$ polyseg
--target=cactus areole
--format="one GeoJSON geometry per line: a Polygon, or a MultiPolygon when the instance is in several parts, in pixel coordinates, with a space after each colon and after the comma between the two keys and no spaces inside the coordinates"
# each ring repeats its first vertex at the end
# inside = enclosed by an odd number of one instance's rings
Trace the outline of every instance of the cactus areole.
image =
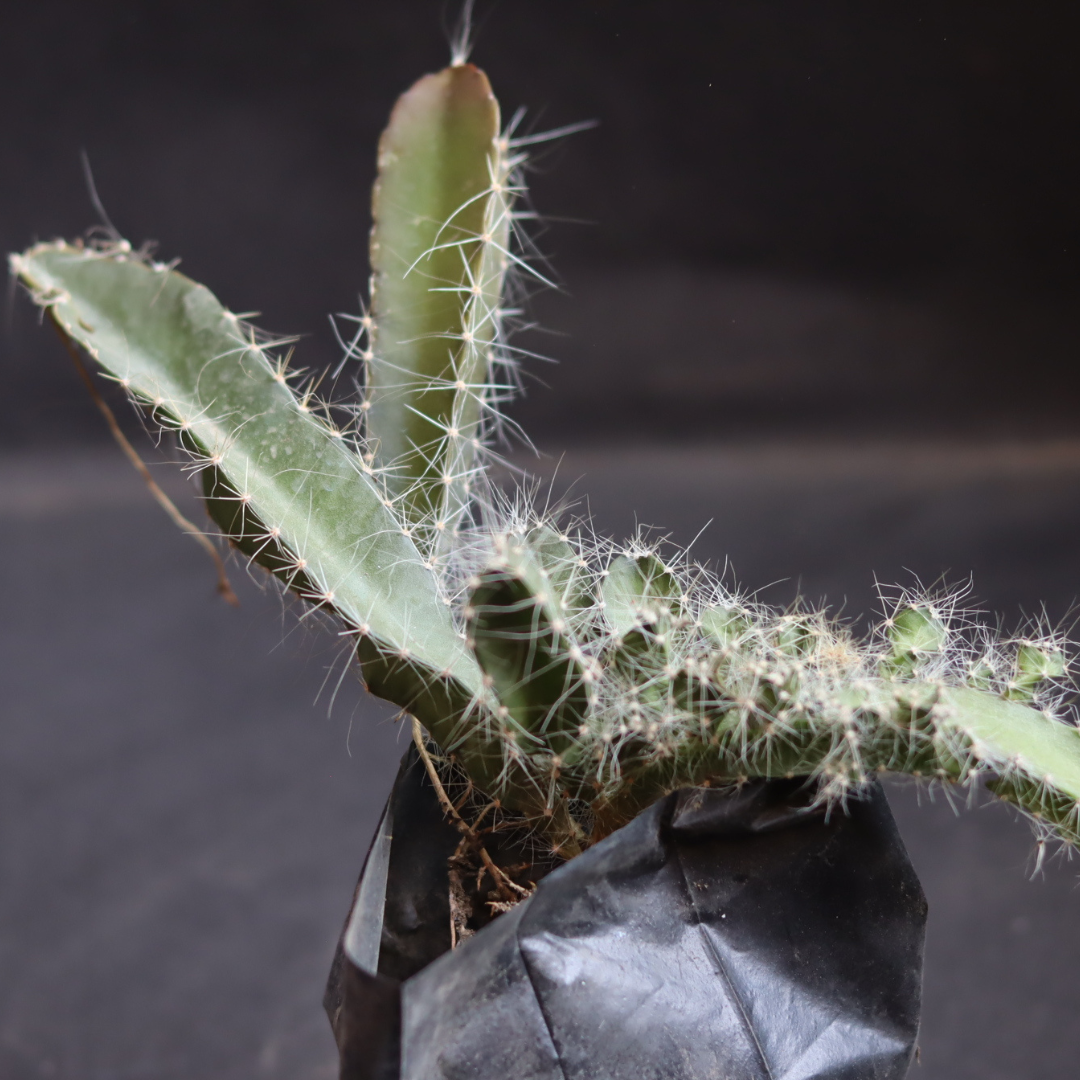
{"type": "Polygon", "coordinates": [[[971,622],[952,596],[898,592],[883,624],[865,641],[819,610],[771,610],[730,589],[684,554],[636,538],[620,545],[595,536],[584,521],[552,519],[490,478],[495,446],[509,433],[499,407],[517,388],[516,353],[508,343],[526,283],[544,280],[520,237],[523,147],[539,137],[515,138],[479,68],[461,62],[421,80],[399,99],[380,143],[371,240],[372,291],[341,363],[357,372],[355,397],[327,403],[291,369],[281,346],[229,310],[207,289],[124,241],[47,242],[11,258],[12,269],[65,338],[89,355],[192,458],[216,533],[354,639],[360,674],[371,692],[399,706],[415,737],[366,863],[326,995],[346,1077],[538,1077],[901,1078],[910,1062],[917,1030],[924,902],[875,778],[885,772],[989,789],[1028,814],[1041,841],[1080,838],[1080,733],[1062,703],[1068,691],[1064,641],[1040,628],[1009,641],[971,622]]]}

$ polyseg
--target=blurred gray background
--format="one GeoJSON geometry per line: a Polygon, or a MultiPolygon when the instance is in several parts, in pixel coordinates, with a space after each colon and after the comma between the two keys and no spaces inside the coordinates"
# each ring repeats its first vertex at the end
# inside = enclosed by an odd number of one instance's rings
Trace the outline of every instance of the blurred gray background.
{"type": "MultiPolygon", "coordinates": [[[[563,289],[535,296],[522,346],[559,361],[526,363],[528,394],[513,410],[543,453],[525,462],[557,495],[569,490],[606,533],[652,524],[779,604],[801,592],[858,619],[874,612],[874,581],[968,580],[989,616],[1013,626],[1025,611],[1067,619],[1080,590],[1079,229],[1075,7],[1062,3],[680,2],[505,0],[481,5],[476,61],[488,70],[506,113],[523,104],[532,130],[595,118],[600,126],[538,153],[531,179],[539,237],[563,289]]],[[[12,296],[0,350],[0,1078],[333,1077],[335,1050],[318,1002],[341,919],[403,742],[389,710],[364,696],[332,633],[297,623],[297,610],[235,567],[241,609],[217,601],[205,555],[172,528],[110,443],[62,351],[22,297],[12,296]]],[[[292,4],[44,1],[5,7],[0,53],[10,98],[0,138],[0,236],[7,251],[93,224],[78,157],[86,149],[108,214],[134,243],[148,238],[237,310],[258,310],[268,330],[301,333],[300,364],[337,363],[327,312],[355,312],[367,274],[365,248],[375,140],[395,97],[416,75],[444,64],[453,6],[424,0],[292,4]]],[[[1000,806],[954,813],[945,799],[901,784],[890,795],[931,904],[919,1078],[1074,1078],[1080,1047],[1073,1007],[1080,968],[1079,866],[1053,861],[1035,876],[1031,835],[1000,806]]],[[[183,478],[143,441],[160,477],[193,517],[202,512],[183,478]]]]}

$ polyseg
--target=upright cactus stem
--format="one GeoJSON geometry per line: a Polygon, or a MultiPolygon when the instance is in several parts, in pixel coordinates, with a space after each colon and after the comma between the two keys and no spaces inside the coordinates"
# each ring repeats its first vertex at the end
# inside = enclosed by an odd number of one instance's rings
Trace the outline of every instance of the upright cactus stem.
{"type": "Polygon", "coordinates": [[[398,100],[379,145],[379,174],[373,193],[372,272],[367,384],[367,438],[389,489],[401,500],[404,517],[430,535],[441,536],[457,527],[479,467],[487,411],[498,401],[493,362],[501,340],[501,298],[509,257],[511,208],[514,192],[507,144],[500,137],[499,107],[484,73],[470,64],[459,64],[422,79],[398,100]]]}
{"type": "Polygon", "coordinates": [[[594,696],[590,687],[592,672],[583,665],[584,655],[570,635],[569,623],[559,606],[559,598],[546,570],[521,538],[507,537],[500,542],[497,560],[477,580],[464,610],[468,640],[498,701],[496,716],[507,724],[507,738],[516,738],[524,755],[547,749],[563,757],[572,752],[594,696]]]}
{"type": "Polygon", "coordinates": [[[348,430],[307,390],[296,391],[278,348],[188,278],[122,244],[44,243],[11,258],[11,268],[65,335],[82,347],[192,459],[215,527],[240,553],[336,622],[356,643],[360,668],[369,689],[417,718],[481,791],[536,825],[556,850],[570,856],[677,786],[740,783],[751,777],[804,776],[824,803],[843,803],[882,771],[965,785],[980,781],[1027,812],[1042,834],[1080,843],[1080,732],[1061,702],[1068,666],[1063,642],[1052,634],[1002,642],[984,628],[960,625],[951,599],[906,596],[871,638],[861,642],[821,611],[772,611],[730,591],[701,568],[640,538],[617,549],[579,523],[570,529],[532,509],[528,495],[501,496],[486,475],[503,402],[516,383],[503,335],[506,290],[523,258],[513,250],[513,201],[521,193],[519,147],[499,128],[499,107],[481,70],[460,62],[420,81],[399,100],[381,142],[373,209],[371,299],[349,358],[363,361],[365,378],[348,430]]]}

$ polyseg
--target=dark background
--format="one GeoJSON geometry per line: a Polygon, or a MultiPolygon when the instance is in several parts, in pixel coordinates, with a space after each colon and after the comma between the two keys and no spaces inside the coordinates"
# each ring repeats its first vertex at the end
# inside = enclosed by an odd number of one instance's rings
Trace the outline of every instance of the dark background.
{"type": "MultiPolygon", "coordinates": [[[[645,521],[687,544],[712,519],[694,550],[780,603],[801,591],[858,618],[874,606],[873,582],[974,578],[976,595],[1009,626],[1044,602],[1052,620],[1066,618],[1080,590],[1080,374],[1080,165],[1075,6],[1066,3],[604,2],[505,0],[480,6],[476,52],[508,114],[522,104],[534,130],[593,118],[600,125],[537,153],[531,179],[539,237],[564,290],[535,296],[532,310],[542,327],[520,341],[560,362],[526,364],[529,393],[513,410],[545,453],[533,469],[586,499],[600,529],[623,535],[645,521]]],[[[295,613],[238,569],[239,613],[217,602],[202,554],[165,520],[113,449],[61,350],[22,297],[13,296],[0,361],[0,1080],[333,1076],[333,1048],[318,998],[350,891],[402,744],[387,711],[363,696],[345,666],[333,636],[297,626],[295,613]]],[[[77,235],[93,221],[78,157],[86,149],[107,211],[130,240],[157,239],[160,253],[270,330],[302,334],[298,362],[319,367],[339,358],[326,313],[356,311],[363,284],[374,144],[394,99],[417,75],[445,64],[453,7],[437,3],[44,2],[1,5],[0,60],[9,91],[0,136],[0,244],[15,251],[40,238],[77,235]]],[[[920,1078],[1072,1080],[1080,1051],[1074,1008],[1080,945],[1076,868],[1056,861],[1034,879],[1031,836],[1000,807],[960,814],[903,786],[890,795],[931,904],[920,1078]]],[[[177,473],[159,472],[191,517],[201,512],[177,473]]]]}
{"type": "MultiPolygon", "coordinates": [[[[564,395],[534,393],[519,410],[536,439],[629,435],[645,424],[661,435],[720,434],[764,425],[876,429],[900,415],[928,429],[1074,430],[1080,270],[1080,99],[1075,72],[1076,8],[1064,2],[805,3],[765,0],[664,3],[504,0],[480,5],[476,58],[488,71],[507,115],[524,104],[530,129],[594,118],[600,126],[539,154],[532,182],[536,206],[549,217],[584,219],[589,225],[548,224],[539,238],[574,303],[548,296],[537,305],[540,322],[572,337],[526,342],[564,363],[538,374],[564,395]]],[[[54,235],[75,236],[93,221],[78,160],[87,150],[105,207],[133,243],[151,238],[236,310],[258,310],[270,330],[307,334],[302,362],[319,365],[337,359],[325,314],[355,310],[366,280],[365,249],[375,141],[395,96],[417,75],[446,62],[445,26],[457,12],[446,2],[57,2],[6,6],[0,56],[9,91],[0,150],[0,241],[8,251],[54,235]]],[[[7,444],[80,437],[100,429],[21,305],[5,353],[0,437],[7,444]]]]}

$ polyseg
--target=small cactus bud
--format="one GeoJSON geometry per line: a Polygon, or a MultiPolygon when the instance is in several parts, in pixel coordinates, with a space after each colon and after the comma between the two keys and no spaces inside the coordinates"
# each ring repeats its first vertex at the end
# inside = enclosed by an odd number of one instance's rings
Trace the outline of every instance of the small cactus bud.
{"type": "Polygon", "coordinates": [[[890,654],[882,664],[882,673],[895,678],[910,678],[925,659],[942,651],[948,640],[948,631],[938,614],[931,608],[925,605],[910,605],[891,619],[885,634],[892,648],[890,654]]]}
{"type": "Polygon", "coordinates": [[[1041,683],[1051,679],[1060,678],[1066,674],[1067,666],[1065,659],[1060,650],[1033,642],[1024,642],[1019,648],[1016,656],[1014,674],[1004,695],[1010,700],[1021,701],[1032,701],[1041,683]]]}
{"type": "Polygon", "coordinates": [[[990,657],[985,655],[967,665],[966,679],[967,685],[980,690],[989,690],[993,687],[996,673],[990,657]]]}
{"type": "Polygon", "coordinates": [[[784,618],[776,634],[776,645],[780,652],[797,659],[806,655],[812,648],[814,637],[813,627],[807,618],[800,616],[789,616],[784,618]]]}
{"type": "Polygon", "coordinates": [[[737,644],[748,632],[750,625],[747,615],[737,607],[710,606],[702,612],[700,618],[700,626],[703,635],[722,648],[737,644]]]}

